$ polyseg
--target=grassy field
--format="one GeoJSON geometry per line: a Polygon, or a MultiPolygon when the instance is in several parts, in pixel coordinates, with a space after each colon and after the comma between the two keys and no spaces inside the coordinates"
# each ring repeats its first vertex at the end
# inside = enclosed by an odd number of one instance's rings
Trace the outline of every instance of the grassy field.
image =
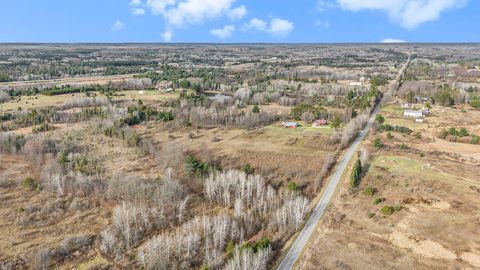
{"type": "Polygon", "coordinates": [[[474,134],[478,133],[478,111],[469,110],[467,114],[458,108],[434,106],[425,123],[419,124],[410,119],[403,119],[403,109],[397,104],[388,104],[380,111],[388,124],[406,126],[412,129],[414,133],[410,135],[392,132],[393,138],[387,139],[384,132],[369,136],[362,146],[369,150],[371,157],[365,173],[358,188],[352,190],[349,184],[349,175],[345,176],[344,182],[326,215],[319,225],[312,240],[299,264],[299,269],[426,269],[477,269],[480,265],[480,253],[477,238],[473,237],[478,230],[478,209],[480,186],[480,169],[475,151],[478,146],[444,141],[436,138],[440,129],[447,127],[466,127],[474,134]],[[385,146],[379,149],[372,147],[372,139],[381,136],[385,146]],[[404,142],[409,148],[401,150],[399,145],[404,142]],[[364,191],[367,187],[374,191],[372,195],[364,191]],[[386,215],[384,209],[395,209],[386,215]],[[422,137],[414,136],[417,131],[422,137]]]}
{"type": "Polygon", "coordinates": [[[285,128],[280,124],[282,123],[276,123],[265,127],[265,130],[273,130],[275,133],[283,135],[296,135],[300,134],[305,135],[314,135],[318,134],[329,135],[333,132],[330,126],[316,127],[312,127],[311,124],[305,124],[304,122],[300,121],[301,122],[296,122],[300,125],[299,126],[298,128],[285,128]]]}
{"type": "MultiPolygon", "coordinates": [[[[69,94],[49,96],[38,94],[34,96],[21,96],[19,101],[11,101],[0,105],[0,111],[11,111],[19,109],[17,108],[28,109],[36,109],[50,107],[61,107],[64,103],[67,100],[86,97],[85,93],[76,93],[74,94],[69,94]]],[[[145,94],[141,95],[140,96],[139,91],[118,91],[113,98],[113,101],[120,102],[135,100],[140,99],[147,104],[152,104],[158,102],[179,97],[177,93],[165,93],[158,91],[145,91],[145,94]]],[[[98,92],[92,92],[98,97],[106,97],[98,92]]]]}

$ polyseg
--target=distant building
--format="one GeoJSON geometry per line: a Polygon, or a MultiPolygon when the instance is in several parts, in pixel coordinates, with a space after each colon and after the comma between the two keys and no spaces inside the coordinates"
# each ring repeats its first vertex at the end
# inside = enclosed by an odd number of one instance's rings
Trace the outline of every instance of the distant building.
{"type": "Polygon", "coordinates": [[[403,103],[402,102],[401,107],[405,109],[410,109],[411,108],[411,104],[409,103],[403,103]]]}
{"type": "Polygon", "coordinates": [[[328,121],[325,119],[317,119],[319,120],[315,120],[312,125],[312,127],[317,127],[324,126],[328,124],[328,121]]]}
{"type": "Polygon", "coordinates": [[[422,118],[418,118],[414,120],[416,121],[414,122],[419,123],[424,123],[424,119],[422,118]]]}
{"type": "Polygon", "coordinates": [[[145,91],[139,91],[137,92],[141,95],[145,95],[145,91]]]}
{"type": "Polygon", "coordinates": [[[404,110],[404,117],[415,118],[423,118],[424,116],[422,111],[420,110],[404,110]]]}
{"type": "Polygon", "coordinates": [[[283,122],[282,124],[284,128],[296,128],[298,127],[298,123],[294,122],[283,122]]]}

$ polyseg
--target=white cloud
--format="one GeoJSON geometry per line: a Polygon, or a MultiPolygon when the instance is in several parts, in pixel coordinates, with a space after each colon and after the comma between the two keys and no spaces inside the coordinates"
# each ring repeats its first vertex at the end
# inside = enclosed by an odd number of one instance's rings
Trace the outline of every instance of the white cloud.
{"type": "Polygon", "coordinates": [[[140,6],[142,5],[142,1],[140,0],[131,0],[130,3],[130,5],[135,6],[140,6]]]}
{"type": "Polygon", "coordinates": [[[170,6],[176,4],[177,1],[175,0],[147,0],[146,5],[151,9],[152,13],[156,15],[160,15],[164,13],[167,6],[170,6]]]}
{"type": "Polygon", "coordinates": [[[173,36],[172,32],[171,32],[167,30],[167,32],[166,30],[163,34],[162,32],[162,37],[165,43],[166,42],[171,42],[173,36]]]}
{"type": "Polygon", "coordinates": [[[393,20],[398,23],[403,27],[411,30],[421,24],[438,19],[442,12],[452,9],[464,6],[467,0],[337,0],[338,4],[344,9],[352,11],[369,10],[376,10],[384,12],[393,20]]]}
{"type": "Polygon", "coordinates": [[[228,17],[232,20],[237,20],[241,19],[247,14],[247,10],[245,6],[243,5],[240,6],[229,11],[228,17]]]}
{"type": "MultiPolygon", "coordinates": [[[[243,18],[247,12],[247,8],[243,5],[233,8],[232,6],[237,0],[144,0],[145,5],[153,15],[161,16],[165,19],[167,32],[171,34],[174,29],[188,27],[189,25],[202,23],[207,20],[211,20],[224,17],[228,17],[233,20],[237,20],[243,18]]],[[[216,31],[220,29],[212,29],[216,31]]]]}
{"type": "Polygon", "coordinates": [[[386,38],[382,40],[381,39],[380,43],[405,43],[406,41],[404,40],[392,38],[386,38]]]}
{"type": "Polygon", "coordinates": [[[124,23],[118,20],[111,26],[111,30],[115,31],[123,29],[125,25],[124,24],[124,23]]]}
{"type": "Polygon", "coordinates": [[[322,0],[318,0],[316,5],[316,9],[317,11],[322,12],[335,7],[336,5],[330,1],[322,0]]]}
{"type": "Polygon", "coordinates": [[[168,25],[174,27],[181,27],[187,24],[193,24],[203,22],[204,20],[217,18],[222,16],[227,15],[231,12],[231,6],[237,0],[183,0],[179,1],[175,0],[147,0],[147,5],[155,15],[162,15],[166,20],[168,25]]]}
{"type": "Polygon", "coordinates": [[[232,25],[227,25],[222,28],[210,30],[210,34],[211,34],[221,39],[223,39],[228,38],[232,36],[234,31],[235,31],[235,27],[232,25]]]}
{"type": "Polygon", "coordinates": [[[294,27],[293,23],[287,20],[276,18],[271,19],[269,23],[261,19],[253,18],[248,23],[244,24],[243,29],[247,31],[256,31],[269,33],[270,35],[280,37],[286,37],[289,33],[293,31],[294,27]]]}
{"type": "Polygon", "coordinates": [[[145,15],[145,9],[141,8],[136,8],[132,10],[132,14],[138,16],[145,15]]]}
{"type": "Polygon", "coordinates": [[[245,29],[252,30],[260,31],[264,31],[267,27],[267,22],[257,18],[252,18],[249,22],[244,25],[245,29]]]}
{"type": "Polygon", "coordinates": [[[270,23],[270,26],[268,30],[269,33],[275,36],[283,37],[287,36],[290,32],[292,32],[294,28],[293,23],[287,20],[282,19],[278,18],[273,18],[270,23]]]}
{"type": "Polygon", "coordinates": [[[330,28],[330,26],[331,26],[329,21],[316,20],[314,24],[314,26],[324,28],[330,28]]]}

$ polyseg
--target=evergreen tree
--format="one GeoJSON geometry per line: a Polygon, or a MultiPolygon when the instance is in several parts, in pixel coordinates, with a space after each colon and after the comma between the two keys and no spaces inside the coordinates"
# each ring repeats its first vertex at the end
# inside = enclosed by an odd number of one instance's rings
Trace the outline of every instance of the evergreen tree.
{"type": "Polygon", "coordinates": [[[355,164],[353,169],[350,182],[350,186],[353,188],[358,186],[360,184],[362,169],[362,165],[360,159],[358,159],[355,164]]]}

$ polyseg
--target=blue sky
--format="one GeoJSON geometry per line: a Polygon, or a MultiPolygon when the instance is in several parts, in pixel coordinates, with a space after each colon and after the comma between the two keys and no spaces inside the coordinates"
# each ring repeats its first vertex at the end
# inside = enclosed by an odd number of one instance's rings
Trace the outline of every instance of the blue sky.
{"type": "Polygon", "coordinates": [[[0,1],[1,12],[0,21],[0,42],[199,42],[230,43],[253,42],[311,43],[359,42],[401,41],[414,42],[480,42],[480,1],[476,0],[40,0],[22,0],[8,1],[0,1]]]}

